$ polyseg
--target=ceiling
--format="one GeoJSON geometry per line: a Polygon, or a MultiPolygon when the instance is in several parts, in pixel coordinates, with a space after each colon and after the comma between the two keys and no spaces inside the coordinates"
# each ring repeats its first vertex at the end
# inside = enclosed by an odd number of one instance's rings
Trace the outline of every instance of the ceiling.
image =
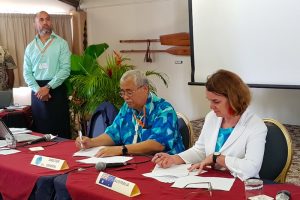
{"type": "Polygon", "coordinates": [[[63,2],[76,8],[76,9],[79,8],[80,0],[57,0],[63,2]]]}
{"type": "Polygon", "coordinates": [[[42,0],[44,1],[38,0],[0,0],[1,4],[0,9],[0,13],[29,13],[27,14],[33,13],[40,12],[38,11],[44,10],[51,14],[55,14],[70,13],[70,11],[74,10],[74,8],[78,8],[79,2],[79,0],[42,0]]]}

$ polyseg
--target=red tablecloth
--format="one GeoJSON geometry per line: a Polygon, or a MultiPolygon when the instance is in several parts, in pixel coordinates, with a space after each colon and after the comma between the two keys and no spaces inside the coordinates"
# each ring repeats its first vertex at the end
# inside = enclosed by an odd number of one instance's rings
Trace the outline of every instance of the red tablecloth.
{"type": "MultiPolygon", "coordinates": [[[[245,198],[244,184],[240,179],[236,179],[230,192],[213,190],[211,198],[208,192],[202,189],[184,189],[172,188],[170,184],[163,183],[151,178],[145,177],[141,174],[149,172],[154,168],[154,164],[150,162],[142,164],[137,164],[134,169],[118,170],[110,168],[105,170],[105,172],[134,183],[138,186],[141,192],[139,196],[134,197],[134,199],[170,199],[174,200],[191,199],[213,199],[218,200],[222,199],[239,200],[244,200],[245,198]],[[190,192],[194,192],[196,191],[203,191],[196,195],[190,194],[190,192]]],[[[114,200],[116,199],[121,200],[130,198],[118,193],[95,184],[96,179],[99,173],[96,169],[92,168],[84,171],[69,174],[67,181],[67,188],[73,200],[92,199],[101,199],[114,200]]],[[[285,189],[291,191],[293,199],[300,199],[300,187],[290,184],[273,184],[273,185],[264,185],[264,194],[274,197],[279,190],[285,189]]],[[[214,170],[210,170],[202,176],[229,177],[233,177],[227,172],[223,172],[214,170]]],[[[141,160],[142,158],[135,157],[135,161],[141,160]]]]}
{"type": "MultiPolygon", "coordinates": [[[[38,178],[42,176],[54,175],[61,174],[65,172],[76,168],[83,165],[75,161],[75,160],[72,156],[75,151],[77,151],[73,140],[69,140],[60,142],[51,146],[44,147],[46,150],[35,152],[28,151],[28,147],[24,148],[19,148],[22,152],[14,154],[8,155],[0,155],[0,192],[2,195],[4,200],[7,199],[24,200],[28,198],[38,178]],[[30,164],[35,154],[66,160],[68,165],[69,165],[70,169],[62,171],[57,171],[44,168],[36,166],[30,164]]],[[[45,142],[34,145],[37,146],[43,146],[52,143],[50,142],[45,142]]]]}
{"type": "Polygon", "coordinates": [[[16,110],[10,111],[5,110],[1,112],[0,113],[0,118],[5,122],[7,126],[12,127],[17,127],[21,128],[22,127],[27,128],[31,128],[32,122],[32,115],[31,106],[26,106],[26,107],[20,110],[16,110]]]}

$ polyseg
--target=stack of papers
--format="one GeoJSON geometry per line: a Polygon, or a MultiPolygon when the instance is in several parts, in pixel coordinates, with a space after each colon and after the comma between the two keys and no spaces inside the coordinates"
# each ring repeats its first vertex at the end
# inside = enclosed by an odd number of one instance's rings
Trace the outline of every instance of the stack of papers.
{"type": "Polygon", "coordinates": [[[132,159],[132,157],[120,156],[114,156],[110,157],[91,157],[86,159],[78,160],[76,161],[78,162],[88,164],[97,164],[98,162],[109,163],[124,163],[132,159]]]}
{"type": "Polygon", "coordinates": [[[95,164],[99,162],[110,163],[121,163],[126,162],[132,159],[132,157],[124,156],[116,156],[100,158],[94,157],[97,152],[102,148],[104,148],[104,146],[99,146],[101,147],[95,147],[87,149],[83,149],[79,151],[74,153],[73,156],[83,156],[88,157],[90,158],[79,160],[76,161],[79,162],[89,164],[95,164]]]}

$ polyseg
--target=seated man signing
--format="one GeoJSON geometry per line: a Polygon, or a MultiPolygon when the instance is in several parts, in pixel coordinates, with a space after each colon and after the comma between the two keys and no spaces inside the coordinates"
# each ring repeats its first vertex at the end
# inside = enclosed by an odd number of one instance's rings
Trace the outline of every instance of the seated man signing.
{"type": "Polygon", "coordinates": [[[99,146],[107,146],[104,148],[100,149],[95,156],[98,157],[102,157],[131,154],[152,154],[163,151],[172,154],[181,153],[184,149],[182,138],[178,130],[176,113],[173,108],[168,102],[149,91],[149,81],[143,73],[137,70],[130,70],[123,74],[120,81],[120,95],[125,101],[114,121],[111,126],[107,127],[104,133],[94,138],[83,137],[81,141],[79,137],[76,140],[76,146],[79,148],[89,148],[99,146]]]}

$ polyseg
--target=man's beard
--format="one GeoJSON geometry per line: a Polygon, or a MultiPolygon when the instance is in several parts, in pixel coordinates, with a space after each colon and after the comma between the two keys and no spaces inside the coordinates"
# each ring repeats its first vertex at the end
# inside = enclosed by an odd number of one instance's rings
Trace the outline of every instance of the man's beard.
{"type": "Polygon", "coordinates": [[[42,28],[42,29],[38,31],[39,35],[42,35],[51,34],[52,30],[51,28],[47,29],[46,28],[42,28]]]}

